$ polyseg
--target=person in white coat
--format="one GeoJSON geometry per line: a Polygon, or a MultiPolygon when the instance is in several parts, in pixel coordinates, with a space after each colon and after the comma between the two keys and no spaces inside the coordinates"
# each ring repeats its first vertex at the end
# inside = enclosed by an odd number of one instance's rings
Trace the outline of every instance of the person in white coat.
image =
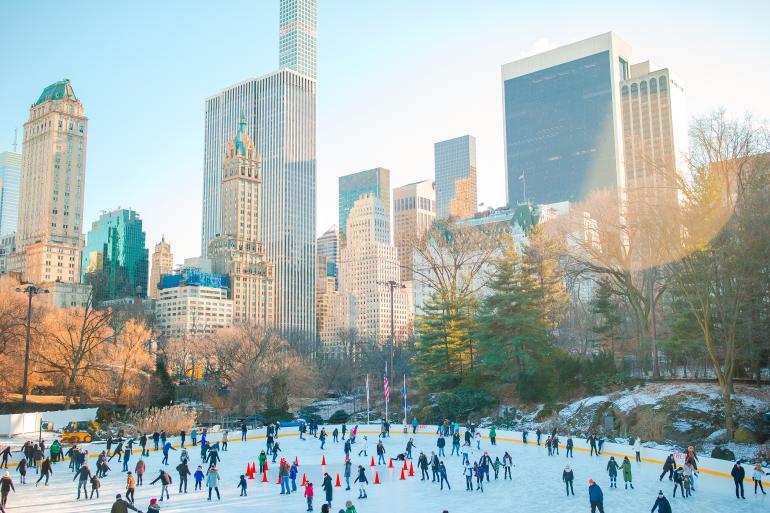
{"type": "Polygon", "coordinates": [[[633,449],[635,452],[636,462],[641,462],[641,441],[640,437],[636,437],[636,438],[633,445],[633,449]]]}

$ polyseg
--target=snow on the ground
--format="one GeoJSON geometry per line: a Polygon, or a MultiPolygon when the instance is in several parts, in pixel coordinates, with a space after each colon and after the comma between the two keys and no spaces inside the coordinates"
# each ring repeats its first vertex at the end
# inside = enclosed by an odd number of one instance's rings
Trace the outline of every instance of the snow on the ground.
{"type": "MultiPolygon", "coordinates": [[[[343,487],[334,489],[333,513],[343,507],[346,500],[351,499],[359,513],[384,513],[405,512],[438,513],[442,511],[483,513],[502,512],[531,513],[589,511],[587,479],[594,478],[605,493],[605,510],[609,513],[648,512],[661,488],[672,502],[674,513],[768,512],[770,501],[766,496],[756,496],[746,482],[746,501],[734,499],[732,480],[723,477],[701,474],[694,497],[688,499],[672,498],[673,485],[667,480],[659,482],[660,465],[651,463],[633,463],[635,490],[624,490],[621,473],[618,490],[610,488],[606,470],[608,457],[592,457],[576,450],[574,458],[566,459],[564,455],[548,457],[544,447],[499,440],[495,448],[485,439],[480,447],[494,458],[509,450],[514,462],[513,481],[494,481],[484,484],[484,491],[466,492],[459,456],[444,457],[452,489],[442,491],[430,481],[422,482],[415,464],[416,476],[400,482],[400,468],[377,467],[382,485],[368,485],[368,499],[357,500],[358,491],[351,479],[352,491],[346,492],[343,487]],[[575,472],[575,497],[566,497],[561,479],[562,470],[568,462],[575,472]]],[[[281,496],[277,478],[277,464],[270,464],[269,483],[261,483],[258,478],[249,482],[248,497],[239,497],[238,478],[264,447],[266,441],[262,438],[241,443],[239,433],[232,433],[229,451],[221,453],[224,462],[220,463],[222,501],[206,501],[206,492],[194,492],[191,478],[188,494],[178,494],[178,477],[174,469],[179,460],[179,451],[171,453],[169,470],[174,479],[170,500],[162,502],[162,512],[266,512],[304,512],[307,506],[300,490],[289,496],[281,496]]],[[[50,486],[34,488],[35,473],[28,474],[28,485],[19,485],[17,473],[13,474],[17,491],[9,497],[8,512],[25,512],[88,513],[109,512],[116,493],[124,493],[125,474],[119,471],[122,465],[113,460],[111,464],[113,470],[102,482],[101,499],[76,501],[76,484],[66,462],[56,464],[50,486]]],[[[323,501],[321,455],[325,455],[328,465],[324,468],[334,478],[343,471],[344,455],[342,442],[334,444],[330,435],[325,452],[321,453],[317,439],[299,440],[295,428],[282,430],[279,440],[283,451],[281,455],[292,461],[298,456],[301,473],[305,472],[315,486],[315,512],[319,511],[323,501]]],[[[371,484],[375,474],[369,465],[377,440],[377,427],[362,428],[352,454],[354,470],[359,463],[365,466],[371,484]],[[369,431],[368,457],[356,456],[363,445],[361,432],[369,431]]],[[[148,485],[158,474],[162,457],[160,452],[153,452],[146,462],[145,485],[136,489],[137,506],[145,511],[151,497],[158,497],[160,485],[148,485]]],[[[436,449],[436,439],[432,429],[425,428],[416,435],[415,463],[421,449],[427,454],[436,449]]],[[[384,441],[388,456],[403,452],[409,435],[399,433],[384,441]]],[[[200,450],[190,447],[192,473],[200,462],[200,450]]],[[[498,437],[520,440],[520,434],[498,431],[498,437]]],[[[249,432],[249,436],[264,435],[262,430],[249,432]]],[[[92,452],[102,451],[103,446],[94,445],[92,452]]],[[[138,459],[136,453],[131,460],[132,469],[138,459]]],[[[95,461],[92,457],[88,462],[95,472],[95,461]]],[[[479,459],[481,451],[474,451],[472,458],[479,459]]]]}

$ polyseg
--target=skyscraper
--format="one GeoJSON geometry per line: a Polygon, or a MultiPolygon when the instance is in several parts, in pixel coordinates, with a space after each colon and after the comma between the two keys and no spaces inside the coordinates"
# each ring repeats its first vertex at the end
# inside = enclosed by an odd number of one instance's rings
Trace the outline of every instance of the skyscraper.
{"type": "Polygon", "coordinates": [[[5,152],[0,152],[0,237],[6,236],[12,233],[16,232],[17,226],[19,202],[19,191],[22,159],[22,155],[14,152],[7,151],[5,152]]]}
{"type": "Polygon", "coordinates": [[[386,216],[385,220],[389,235],[390,217],[390,171],[384,168],[380,167],[343,176],[338,178],[338,198],[340,239],[343,246],[345,242],[348,215],[356,201],[363,195],[373,194],[379,198],[385,210],[386,216]]]}
{"type": "Polygon", "coordinates": [[[145,234],[138,213],[130,209],[118,209],[102,213],[97,221],[93,222],[87,236],[87,243],[83,252],[82,263],[83,282],[93,287],[94,300],[98,302],[134,296],[146,297],[148,277],[148,250],[145,246],[145,234]]]}
{"type": "Polygon", "coordinates": [[[663,206],[660,202],[673,206],[678,201],[678,186],[675,173],[684,166],[683,157],[687,151],[688,133],[684,86],[667,68],[660,69],[646,61],[631,66],[630,76],[620,83],[625,161],[625,178],[630,214],[640,202],[655,207],[663,206]]]}
{"type": "Polygon", "coordinates": [[[261,235],[262,206],[261,189],[261,161],[252,141],[246,132],[247,124],[243,116],[238,131],[227,147],[223,164],[220,234],[210,242],[208,254],[215,273],[228,275],[230,279],[234,322],[272,326],[274,309],[271,265],[265,260],[261,235]]]}
{"type": "Polygon", "coordinates": [[[339,244],[339,232],[336,225],[332,225],[321,237],[317,238],[317,257],[325,259],[326,267],[324,276],[318,276],[319,281],[326,276],[337,276],[337,268],[339,244]]]}
{"type": "MultiPolygon", "coordinates": [[[[321,333],[321,341],[332,350],[351,334],[361,340],[370,340],[383,344],[390,339],[391,315],[389,290],[385,282],[398,281],[400,277],[398,253],[395,247],[389,243],[390,235],[386,226],[386,209],[378,197],[371,193],[358,198],[349,214],[347,228],[348,237],[347,244],[340,250],[339,275],[339,289],[333,311],[333,322],[327,323],[331,333],[321,333]]],[[[411,317],[411,289],[394,289],[393,306],[396,341],[404,341],[408,336],[408,328],[411,317]]]]}
{"type": "Polygon", "coordinates": [[[151,258],[151,270],[149,288],[149,297],[155,299],[159,299],[159,290],[158,286],[163,275],[171,274],[173,270],[173,255],[171,252],[171,247],[169,243],[165,241],[165,237],[162,237],[162,240],[156,245],[151,258]]]}
{"type": "Polygon", "coordinates": [[[69,81],[65,78],[46,87],[36,102],[31,106],[29,120],[25,123],[20,187],[18,224],[16,242],[17,252],[8,268],[22,270],[22,279],[36,283],[52,281],[80,283],[81,250],[83,246],[82,227],[83,198],[86,160],[87,123],[82,104],[77,98],[69,81]]]}
{"type": "Polygon", "coordinates": [[[401,282],[411,281],[413,277],[413,251],[415,246],[423,236],[430,228],[436,216],[435,185],[431,179],[402,186],[393,190],[394,216],[394,241],[399,254],[401,282]]]}
{"type": "Polygon", "coordinates": [[[502,66],[507,201],[509,208],[526,199],[541,204],[584,200],[591,191],[599,189],[613,189],[624,186],[623,151],[620,106],[620,82],[628,77],[632,49],[612,33],[607,33],[509,63],[502,66]]]}
{"type": "MultiPolygon", "coordinates": [[[[315,335],[315,304],[316,236],[315,229],[316,157],[316,83],[314,78],[293,69],[285,68],[258,78],[249,79],[229,87],[206,99],[205,112],[204,183],[201,255],[207,255],[209,242],[220,233],[222,166],[226,143],[235,136],[243,112],[246,117],[246,131],[262,159],[262,208],[261,233],[265,256],[273,269],[274,317],[276,326],[285,333],[305,334],[311,340],[315,335]]],[[[316,2],[311,0],[282,1],[280,19],[290,19],[292,14],[312,10],[309,20],[315,20],[316,2]]],[[[302,53],[300,38],[292,40],[296,48],[281,47],[281,54],[302,53]]]]}
{"type": "Polygon", "coordinates": [[[279,67],[286,68],[294,70],[313,79],[316,79],[317,43],[316,29],[317,21],[317,5],[316,0],[280,0],[279,67]]]}
{"type": "Polygon", "coordinates": [[[477,183],[476,144],[475,137],[468,135],[435,143],[434,148],[436,215],[438,219],[453,218],[461,219],[471,217],[477,212],[477,183]]]}

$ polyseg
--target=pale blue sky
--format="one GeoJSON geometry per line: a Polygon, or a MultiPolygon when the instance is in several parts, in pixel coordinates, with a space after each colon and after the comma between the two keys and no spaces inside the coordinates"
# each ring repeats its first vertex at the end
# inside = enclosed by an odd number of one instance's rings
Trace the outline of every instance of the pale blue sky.
{"type": "MultiPolygon", "coordinates": [[[[557,1],[319,0],[318,175],[318,233],[337,221],[336,180],[339,175],[379,166],[391,169],[393,186],[433,176],[433,142],[467,133],[477,136],[479,200],[497,207],[504,203],[503,155],[500,65],[535,51],[613,30],[634,48],[634,61],[649,59],[672,69],[685,83],[690,114],[702,113],[720,105],[735,113],[750,111],[760,118],[770,118],[769,2],[737,0],[731,2],[650,0],[639,2],[557,1]]],[[[0,46],[3,62],[0,77],[0,151],[11,148],[14,128],[26,122],[29,107],[48,83],[69,77],[90,119],[84,224],[87,228],[100,211],[129,206],[143,215],[149,248],[165,233],[178,262],[199,252],[202,175],[204,98],[235,82],[276,69],[278,0],[160,1],[98,1],[0,0],[0,46]]]]}

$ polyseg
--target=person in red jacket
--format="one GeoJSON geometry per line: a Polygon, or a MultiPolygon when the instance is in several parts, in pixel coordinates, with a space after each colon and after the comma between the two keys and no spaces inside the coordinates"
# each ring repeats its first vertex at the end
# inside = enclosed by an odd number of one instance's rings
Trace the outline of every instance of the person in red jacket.
{"type": "Polygon", "coordinates": [[[313,498],[314,494],[312,482],[308,482],[305,488],[304,495],[306,498],[308,506],[307,512],[313,511],[313,498]]]}

